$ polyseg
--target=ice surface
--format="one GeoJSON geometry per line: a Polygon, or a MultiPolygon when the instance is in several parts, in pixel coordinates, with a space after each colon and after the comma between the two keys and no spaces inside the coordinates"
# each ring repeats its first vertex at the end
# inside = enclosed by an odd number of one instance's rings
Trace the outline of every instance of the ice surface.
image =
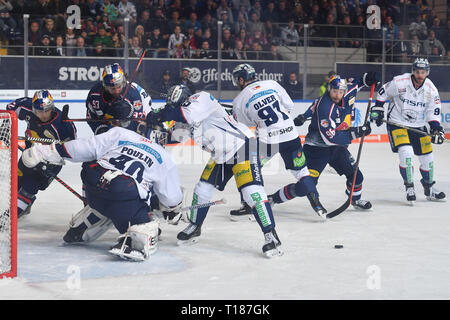
{"type": "MultiPolygon", "coordinates": [[[[306,198],[298,198],[274,208],[278,234],[283,244],[284,256],[270,260],[262,256],[263,236],[256,222],[231,222],[228,217],[229,210],[239,206],[239,197],[232,179],[223,193],[216,193],[214,199],[227,198],[227,204],[211,208],[203,227],[200,241],[193,246],[183,247],[176,246],[176,234],[187,225],[181,223],[177,226],[163,224],[162,240],[156,253],[147,261],[140,263],[120,261],[106,252],[109,246],[114,244],[118,233],[112,229],[92,245],[66,246],[62,239],[72,215],[82,208],[82,203],[55,180],[47,191],[39,193],[30,215],[19,221],[18,279],[0,280],[0,300],[7,299],[450,299],[450,212],[448,202],[439,203],[426,201],[419,179],[418,163],[415,159],[415,180],[418,199],[413,207],[406,204],[404,190],[398,168],[397,157],[386,143],[364,143],[361,167],[364,177],[363,198],[372,201],[373,209],[368,212],[355,211],[352,207],[336,218],[323,223],[311,208],[306,198]],[[344,249],[334,249],[335,244],[344,244],[344,249]]],[[[197,147],[169,147],[179,165],[182,183],[191,194],[208,157],[197,147]]],[[[323,205],[330,211],[341,205],[346,199],[344,178],[325,170],[318,186],[323,205]]],[[[450,194],[450,172],[449,168],[450,144],[434,146],[436,187],[450,194]]],[[[295,180],[282,167],[281,157],[277,156],[263,170],[267,193],[295,180]]],[[[81,192],[80,164],[68,163],[58,176],[76,190],[81,192]]],[[[351,145],[350,149],[355,156],[359,145],[351,145]]]]}

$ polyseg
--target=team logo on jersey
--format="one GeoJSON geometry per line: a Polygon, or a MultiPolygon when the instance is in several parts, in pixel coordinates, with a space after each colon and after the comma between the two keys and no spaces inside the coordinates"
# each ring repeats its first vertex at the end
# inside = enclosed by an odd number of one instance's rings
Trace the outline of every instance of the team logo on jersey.
{"type": "Polygon", "coordinates": [[[329,121],[325,119],[322,119],[320,122],[321,126],[326,128],[327,127],[329,126],[329,121]]]}
{"type": "Polygon", "coordinates": [[[436,97],[434,102],[436,103],[434,104],[440,104],[441,102],[439,97],[436,97]]]}
{"type": "Polygon", "coordinates": [[[350,98],[348,103],[350,104],[348,105],[353,105],[355,101],[355,97],[353,96],[354,97],[350,98]]]}
{"type": "Polygon", "coordinates": [[[259,85],[254,86],[256,87],[251,88],[251,90],[257,90],[261,88],[259,85]]]}
{"type": "Polygon", "coordinates": [[[404,93],[408,90],[405,88],[399,88],[398,91],[398,93],[404,93]]]}
{"type": "Polygon", "coordinates": [[[413,110],[404,110],[403,115],[404,120],[411,122],[415,122],[417,119],[417,112],[416,112],[413,110]]]}
{"type": "Polygon", "coordinates": [[[142,102],[139,100],[135,100],[137,101],[134,101],[133,105],[135,110],[138,110],[142,108],[142,102]]]}

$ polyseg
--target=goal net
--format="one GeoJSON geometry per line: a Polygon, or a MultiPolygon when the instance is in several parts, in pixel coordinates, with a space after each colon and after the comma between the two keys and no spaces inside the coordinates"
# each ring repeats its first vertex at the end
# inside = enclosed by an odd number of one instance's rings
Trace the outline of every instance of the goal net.
{"type": "Polygon", "coordinates": [[[15,277],[17,272],[17,152],[17,118],[15,113],[10,111],[0,110],[0,278],[5,277],[15,277]]]}

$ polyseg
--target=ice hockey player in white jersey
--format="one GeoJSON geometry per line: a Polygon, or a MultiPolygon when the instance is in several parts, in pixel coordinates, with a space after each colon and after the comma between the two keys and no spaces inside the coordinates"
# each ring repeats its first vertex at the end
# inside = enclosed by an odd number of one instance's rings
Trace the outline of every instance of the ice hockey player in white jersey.
{"type": "Polygon", "coordinates": [[[444,192],[438,191],[434,186],[434,160],[431,143],[442,144],[445,139],[444,130],[440,124],[441,112],[441,104],[438,91],[428,76],[431,69],[426,58],[417,58],[412,65],[412,73],[406,73],[395,77],[380,88],[376,99],[376,103],[371,109],[370,119],[380,126],[386,121],[388,134],[392,151],[398,153],[400,162],[399,166],[406,190],[406,199],[412,204],[416,199],[413,175],[413,155],[417,156],[420,163],[421,183],[424,189],[424,194],[428,200],[442,200],[446,197],[444,192]],[[390,100],[385,121],[384,118],[384,103],[389,99],[390,100]],[[423,135],[408,129],[408,127],[423,130],[423,135]],[[429,135],[426,127],[427,123],[431,131],[429,135]]]}
{"type": "MultiPolygon", "coordinates": [[[[284,162],[286,170],[292,173],[297,182],[293,183],[270,196],[271,203],[280,203],[292,198],[306,196],[314,210],[319,216],[324,217],[326,211],[319,201],[319,196],[314,182],[307,168],[307,160],[303,152],[300,138],[290,114],[295,105],[283,87],[273,80],[257,81],[255,69],[250,64],[239,64],[233,71],[233,83],[242,90],[233,101],[233,113],[237,121],[250,126],[256,126],[261,153],[267,160],[279,152],[284,162]]],[[[231,211],[231,215],[239,213],[231,211]]]]}
{"type": "MultiPolygon", "coordinates": [[[[63,165],[64,159],[74,162],[83,162],[81,176],[83,182],[86,187],[86,197],[88,205],[72,218],[71,227],[64,237],[65,242],[89,242],[95,240],[113,224],[121,235],[117,243],[109,252],[126,260],[141,261],[146,259],[157,250],[159,230],[159,220],[150,216],[150,197],[154,194],[158,195],[161,211],[177,215],[182,202],[182,194],[177,167],[170,155],[163,147],[167,134],[150,129],[146,137],[126,128],[130,125],[130,120],[114,121],[115,126],[104,133],[96,135],[88,139],[73,140],[68,143],[47,145],[35,144],[24,152],[23,159],[25,165],[31,168],[42,162],[63,165]]],[[[117,114],[113,112],[114,119],[125,119],[133,116],[133,107],[123,99],[120,106],[112,105],[117,114]],[[129,112],[123,112],[128,108],[129,112]]]]}
{"type": "MultiPolygon", "coordinates": [[[[192,139],[206,151],[210,152],[211,157],[203,171],[200,179],[194,189],[192,205],[210,202],[216,190],[223,191],[228,181],[234,176],[238,190],[243,194],[243,198],[249,206],[265,237],[265,242],[262,249],[264,255],[268,257],[282,254],[280,241],[275,230],[275,223],[271,208],[264,189],[260,166],[257,144],[253,133],[247,126],[237,122],[212,95],[204,91],[193,94],[186,85],[177,85],[169,88],[166,107],[153,116],[152,123],[156,124],[166,121],[173,120],[189,125],[192,139]]],[[[190,224],[177,235],[179,244],[196,242],[201,233],[201,227],[206,217],[209,208],[203,208],[190,211],[190,224]]]]}

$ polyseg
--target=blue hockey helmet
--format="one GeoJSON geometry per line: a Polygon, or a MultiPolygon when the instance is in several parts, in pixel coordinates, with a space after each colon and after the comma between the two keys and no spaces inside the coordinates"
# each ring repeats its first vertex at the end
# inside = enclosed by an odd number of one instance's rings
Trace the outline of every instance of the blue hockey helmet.
{"type": "Polygon", "coordinates": [[[170,87],[167,94],[166,103],[170,106],[179,107],[188,97],[192,95],[192,93],[189,88],[185,85],[177,85],[170,87]]]}
{"type": "Polygon", "coordinates": [[[335,75],[331,77],[328,84],[328,91],[331,91],[331,89],[335,89],[342,90],[344,91],[344,95],[347,90],[347,83],[345,79],[340,78],[340,76],[339,75],[335,75]]]}
{"type": "Polygon", "coordinates": [[[54,100],[49,91],[47,90],[40,90],[36,91],[32,99],[32,109],[34,113],[37,111],[42,111],[53,110],[54,108],[54,100]]]}
{"type": "Polygon", "coordinates": [[[251,81],[256,79],[256,73],[254,68],[249,64],[241,64],[237,66],[233,69],[232,76],[232,81],[234,86],[239,86],[239,78],[244,78],[242,79],[246,82],[251,81]]]}
{"type": "Polygon", "coordinates": [[[413,74],[415,70],[424,70],[427,72],[427,76],[429,75],[430,71],[430,66],[428,60],[425,58],[416,58],[412,66],[412,72],[413,74]]]}
{"type": "Polygon", "coordinates": [[[122,69],[118,63],[116,63],[109,65],[105,66],[105,67],[102,74],[102,81],[103,85],[105,88],[110,87],[118,87],[122,85],[123,87],[126,83],[126,78],[124,73],[122,69]]]}

